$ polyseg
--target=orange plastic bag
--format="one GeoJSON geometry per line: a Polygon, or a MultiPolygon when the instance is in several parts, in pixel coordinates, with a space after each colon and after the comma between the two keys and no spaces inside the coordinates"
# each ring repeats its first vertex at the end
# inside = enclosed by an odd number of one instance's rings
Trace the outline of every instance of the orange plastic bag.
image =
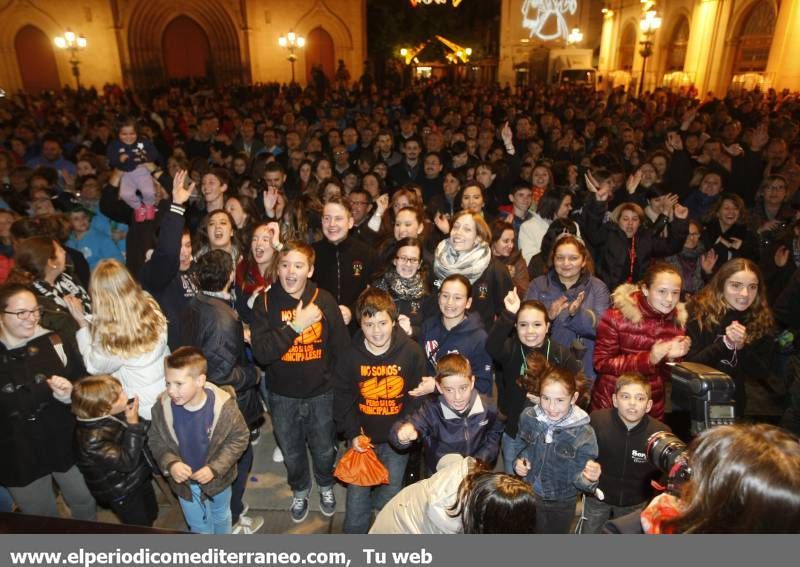
{"type": "Polygon", "coordinates": [[[389,484],[389,474],[387,469],[379,460],[370,443],[370,438],[362,434],[357,439],[360,447],[369,447],[366,451],[360,452],[351,447],[342,457],[336,467],[334,474],[342,482],[359,486],[375,486],[381,484],[389,484]]]}

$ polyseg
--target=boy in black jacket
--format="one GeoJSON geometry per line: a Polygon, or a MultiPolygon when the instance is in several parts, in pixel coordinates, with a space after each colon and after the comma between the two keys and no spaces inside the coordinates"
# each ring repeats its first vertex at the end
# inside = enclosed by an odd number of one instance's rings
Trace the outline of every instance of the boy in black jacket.
{"type": "Polygon", "coordinates": [[[360,295],[356,305],[356,314],[361,328],[350,345],[337,360],[334,408],[337,427],[352,444],[353,449],[362,452],[368,448],[359,445],[359,432],[369,437],[376,454],[389,473],[389,484],[372,487],[348,485],[344,533],[367,533],[371,524],[372,510],[380,511],[387,502],[401,490],[408,456],[406,452],[395,450],[388,442],[390,429],[395,422],[416,408],[417,402],[408,392],[418,386],[425,369],[425,356],[420,346],[415,342],[397,325],[397,308],[388,292],[375,288],[369,288],[360,295]]]}
{"type": "Polygon", "coordinates": [[[599,453],[597,460],[603,468],[598,487],[606,498],[602,501],[587,495],[584,506],[584,514],[587,519],[583,528],[583,533],[600,533],[607,520],[626,515],[644,507],[654,494],[650,483],[660,475],[659,470],[649,462],[646,452],[647,439],[654,433],[661,431],[669,431],[669,427],[647,414],[652,407],[651,390],[648,381],[638,373],[628,373],[619,376],[612,399],[614,407],[596,411],[591,414],[591,423],[597,438],[599,453]]]}
{"type": "Polygon", "coordinates": [[[315,477],[320,493],[321,512],[329,517],[335,513],[336,503],[334,495],[335,428],[333,417],[333,373],[337,357],[350,342],[338,305],[330,294],[308,280],[314,271],[315,254],[313,248],[302,241],[289,241],[278,252],[277,282],[255,300],[251,326],[251,346],[256,360],[267,368],[268,396],[276,439],[283,452],[289,482],[294,494],[290,512],[293,522],[301,522],[308,516],[308,496],[312,487],[306,450],[311,452],[315,477]]]}
{"type": "Polygon", "coordinates": [[[345,323],[354,333],[357,328],[355,324],[351,325],[353,311],[357,298],[373,279],[377,260],[375,252],[361,240],[350,236],[349,232],[354,223],[349,202],[345,199],[332,198],[325,203],[322,218],[322,230],[325,238],[313,245],[316,256],[316,269],[313,279],[320,287],[332,294],[340,308],[345,323]]]}

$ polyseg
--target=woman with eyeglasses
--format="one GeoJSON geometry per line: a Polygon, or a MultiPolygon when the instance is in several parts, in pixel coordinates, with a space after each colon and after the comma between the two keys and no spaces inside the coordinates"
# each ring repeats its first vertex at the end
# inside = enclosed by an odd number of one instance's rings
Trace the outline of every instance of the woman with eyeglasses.
{"type": "Polygon", "coordinates": [[[42,309],[35,294],[23,284],[7,283],[0,286],[0,447],[3,457],[0,467],[0,486],[7,487],[21,512],[25,514],[58,517],[56,498],[52,488],[53,480],[58,485],[74,518],[94,521],[96,514],[95,503],[76,464],[73,448],[73,433],[74,421],[69,408],[72,383],[86,373],[79,353],[57,334],[41,326],[42,309]]]}
{"type": "Polygon", "coordinates": [[[373,286],[388,292],[391,296],[398,308],[398,324],[410,337],[417,338],[422,322],[431,303],[431,297],[428,273],[428,269],[423,257],[424,249],[421,241],[415,236],[405,236],[397,239],[394,256],[384,272],[374,281],[373,286]]]}
{"type": "Polygon", "coordinates": [[[691,347],[684,360],[705,364],[731,376],[735,384],[736,416],[776,422],[783,412],[782,406],[785,395],[782,381],[772,372],[771,365],[775,356],[774,332],[776,327],[772,311],[767,301],[765,285],[760,269],[754,262],[745,258],[735,258],[722,265],[709,282],[688,304],[689,318],[685,332],[691,339],[691,347]]]}

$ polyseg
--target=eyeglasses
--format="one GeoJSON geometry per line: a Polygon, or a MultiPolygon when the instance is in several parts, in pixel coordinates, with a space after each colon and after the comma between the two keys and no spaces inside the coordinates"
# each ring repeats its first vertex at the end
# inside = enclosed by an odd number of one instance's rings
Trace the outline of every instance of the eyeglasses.
{"type": "Polygon", "coordinates": [[[21,320],[27,320],[36,319],[40,318],[44,310],[44,307],[38,307],[32,310],[10,311],[3,311],[3,313],[11,315],[16,315],[17,318],[21,320]]]}
{"type": "Polygon", "coordinates": [[[396,258],[399,262],[411,265],[416,265],[418,264],[420,260],[419,258],[415,258],[404,256],[399,256],[396,258]]]}

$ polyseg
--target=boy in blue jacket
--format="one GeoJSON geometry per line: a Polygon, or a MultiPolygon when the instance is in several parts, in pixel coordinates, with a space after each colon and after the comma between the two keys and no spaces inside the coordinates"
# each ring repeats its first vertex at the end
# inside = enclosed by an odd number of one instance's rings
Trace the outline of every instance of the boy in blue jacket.
{"type": "Polygon", "coordinates": [[[470,456],[490,464],[496,460],[504,427],[504,421],[499,415],[494,403],[475,389],[475,379],[469,361],[461,354],[447,354],[438,360],[435,386],[440,395],[434,399],[427,399],[422,406],[406,420],[395,422],[390,435],[390,442],[400,449],[405,449],[414,441],[421,438],[426,466],[429,475],[433,473],[440,458],[446,454],[453,453],[470,456]]]}

